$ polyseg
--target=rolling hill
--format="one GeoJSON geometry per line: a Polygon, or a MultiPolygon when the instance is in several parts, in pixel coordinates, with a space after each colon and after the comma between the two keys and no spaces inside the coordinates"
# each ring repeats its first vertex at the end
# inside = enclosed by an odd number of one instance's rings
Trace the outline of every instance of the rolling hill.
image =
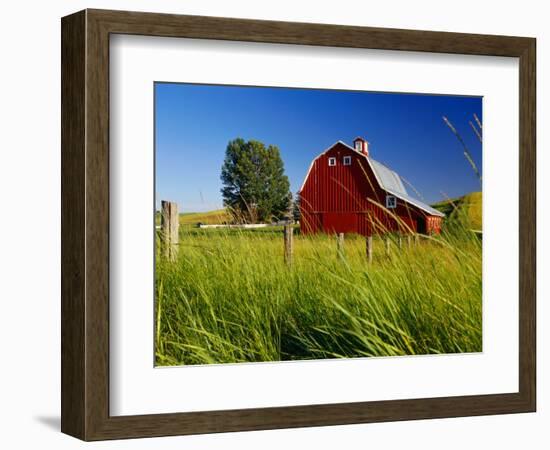
{"type": "Polygon", "coordinates": [[[205,224],[221,224],[230,220],[230,216],[225,209],[215,210],[206,212],[186,213],[180,214],[180,225],[196,225],[200,223],[205,224]]]}
{"type": "Polygon", "coordinates": [[[469,227],[475,230],[482,230],[482,192],[472,192],[461,197],[440,202],[434,204],[431,206],[447,215],[447,219],[449,222],[458,221],[469,221],[469,227]]]}

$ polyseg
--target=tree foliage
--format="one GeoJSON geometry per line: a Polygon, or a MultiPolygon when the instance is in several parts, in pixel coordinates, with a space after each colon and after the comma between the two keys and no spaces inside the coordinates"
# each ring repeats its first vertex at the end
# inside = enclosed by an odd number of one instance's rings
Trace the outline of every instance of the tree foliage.
{"type": "Polygon", "coordinates": [[[246,222],[263,222],[283,219],[288,213],[292,198],[289,181],[284,171],[284,166],[278,147],[272,145],[266,146],[261,142],[254,140],[246,141],[241,138],[237,138],[228,143],[221,173],[221,179],[223,186],[221,190],[225,206],[229,208],[239,220],[246,222]]]}
{"type": "Polygon", "coordinates": [[[292,207],[292,218],[294,222],[296,222],[300,221],[301,217],[301,207],[300,203],[301,201],[299,192],[297,192],[293,200],[292,207]]]}

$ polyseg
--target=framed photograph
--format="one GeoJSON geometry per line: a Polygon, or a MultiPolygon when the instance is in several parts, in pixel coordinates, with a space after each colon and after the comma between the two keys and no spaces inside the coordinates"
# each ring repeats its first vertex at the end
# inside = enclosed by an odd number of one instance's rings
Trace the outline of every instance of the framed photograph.
{"type": "Polygon", "coordinates": [[[535,271],[536,215],[535,38],[528,38],[98,10],[87,10],[62,18],[62,431],[84,440],[98,440],[527,412],[536,408],[535,271]]]}

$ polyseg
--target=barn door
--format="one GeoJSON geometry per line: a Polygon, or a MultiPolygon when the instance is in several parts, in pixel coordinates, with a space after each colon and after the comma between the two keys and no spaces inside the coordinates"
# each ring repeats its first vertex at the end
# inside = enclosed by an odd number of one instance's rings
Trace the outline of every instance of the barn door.
{"type": "Polygon", "coordinates": [[[358,233],[358,213],[348,213],[328,212],[322,214],[322,218],[323,228],[326,233],[358,233]]]}
{"type": "Polygon", "coordinates": [[[419,217],[418,219],[417,217],[417,233],[426,234],[426,224],[427,218],[423,217],[419,217]]]}

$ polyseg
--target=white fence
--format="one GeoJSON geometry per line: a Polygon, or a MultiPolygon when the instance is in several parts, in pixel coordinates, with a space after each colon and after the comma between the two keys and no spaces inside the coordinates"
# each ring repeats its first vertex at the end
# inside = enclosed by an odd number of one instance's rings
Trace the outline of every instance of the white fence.
{"type": "Polygon", "coordinates": [[[270,226],[274,226],[270,224],[199,224],[199,228],[203,229],[214,228],[234,228],[247,229],[264,228],[270,226]]]}

